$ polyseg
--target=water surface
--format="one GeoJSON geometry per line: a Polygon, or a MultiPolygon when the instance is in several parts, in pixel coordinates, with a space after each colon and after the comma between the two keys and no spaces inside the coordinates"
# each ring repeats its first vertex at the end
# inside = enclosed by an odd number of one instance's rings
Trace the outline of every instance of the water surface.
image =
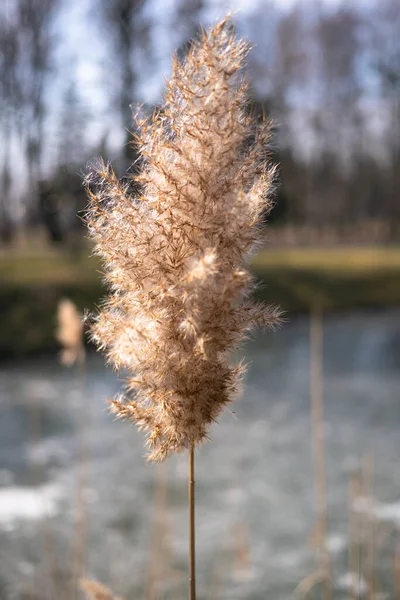
{"type": "MultiPolygon", "coordinates": [[[[150,579],[160,577],[165,583],[163,598],[186,598],[187,511],[186,506],[187,466],[185,457],[172,457],[162,470],[144,461],[143,437],[129,423],[115,422],[106,409],[106,400],[120,388],[115,375],[105,367],[101,356],[90,354],[84,386],[75,370],[60,367],[56,356],[1,366],[0,373],[0,599],[35,598],[58,600],[78,544],[88,546],[85,571],[127,599],[143,598],[150,579]],[[163,506],[163,480],[167,480],[165,506],[155,514],[155,502],[163,506]],[[84,534],[74,534],[78,519],[84,524],[84,534]]],[[[242,399],[226,410],[219,424],[211,430],[212,441],[197,451],[197,554],[199,599],[261,600],[290,598],[297,584],[316,569],[314,487],[309,382],[309,321],[305,318],[293,320],[277,333],[260,334],[242,350],[251,365],[242,399]]],[[[328,506],[328,547],[333,566],[335,597],[348,597],[349,572],[347,550],[350,477],[356,494],[354,508],[360,522],[352,520],[353,536],[368,536],[373,515],[374,551],[379,585],[388,598],[394,597],[392,571],[393,553],[400,531],[400,353],[400,313],[394,311],[386,313],[363,313],[329,317],[324,320],[324,379],[326,467],[328,506]],[[374,489],[374,503],[369,505],[359,483],[363,476],[374,489]]]]}

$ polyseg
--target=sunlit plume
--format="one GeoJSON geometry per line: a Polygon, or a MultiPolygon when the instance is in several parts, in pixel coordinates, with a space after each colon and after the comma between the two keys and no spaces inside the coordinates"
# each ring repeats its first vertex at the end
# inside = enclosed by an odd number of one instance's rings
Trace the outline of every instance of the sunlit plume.
{"type": "Polygon", "coordinates": [[[172,75],[166,86],[163,106],[148,118],[137,117],[137,142],[140,160],[135,186],[141,190],[134,196],[128,183],[119,181],[111,167],[100,163],[86,177],[89,199],[88,228],[96,243],[95,251],[104,261],[110,296],[94,322],[92,335],[99,348],[105,350],[113,366],[128,370],[127,390],[110,403],[114,415],[134,420],[146,432],[150,459],[161,460],[172,451],[179,451],[205,440],[211,424],[235,395],[244,370],[243,364],[231,365],[227,355],[254,326],[273,327],[279,323],[279,310],[255,303],[250,297],[252,278],[247,269],[250,256],[262,236],[262,222],[271,205],[274,171],[268,148],[271,127],[268,120],[256,120],[249,109],[247,85],[241,73],[248,50],[248,45],[235,39],[228,17],[193,44],[185,61],[175,60],[172,75]]]}

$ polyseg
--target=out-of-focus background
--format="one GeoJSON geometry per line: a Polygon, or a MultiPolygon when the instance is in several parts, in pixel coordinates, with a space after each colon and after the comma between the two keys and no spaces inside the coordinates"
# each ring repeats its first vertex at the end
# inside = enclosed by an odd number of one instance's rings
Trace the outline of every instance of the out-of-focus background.
{"type": "Polygon", "coordinates": [[[75,580],[83,576],[101,581],[124,599],[184,599],[187,567],[186,458],[178,456],[159,468],[144,461],[143,437],[126,423],[115,423],[106,411],[106,400],[120,388],[116,376],[89,347],[85,365],[60,365],[56,335],[58,305],[63,298],[71,299],[79,311],[92,310],[106,292],[81,221],[86,202],[81,181],[87,162],[98,156],[111,161],[120,177],[133,172],[132,111],[138,103],[150,108],[161,101],[164,76],[170,73],[172,52],[184,57],[190,37],[232,9],[238,33],[253,42],[248,69],[254,103],[277,121],[274,150],[281,181],[265,233],[265,244],[251,265],[260,282],[256,295],[287,311],[287,322],[278,333],[260,334],[240,352],[250,363],[243,399],[226,412],[197,456],[198,576],[199,598],[250,600],[294,598],[400,598],[400,244],[400,5],[398,0],[300,0],[2,0],[0,7],[0,309],[0,600],[51,600],[79,598],[75,580]]]}

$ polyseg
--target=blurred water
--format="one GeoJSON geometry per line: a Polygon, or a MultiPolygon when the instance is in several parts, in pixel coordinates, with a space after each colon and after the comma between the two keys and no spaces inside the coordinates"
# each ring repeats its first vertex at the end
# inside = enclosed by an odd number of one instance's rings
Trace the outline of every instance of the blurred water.
{"type": "MultiPolygon", "coordinates": [[[[103,366],[102,356],[90,355],[84,390],[75,371],[60,367],[55,357],[3,365],[0,370],[0,598],[34,598],[33,589],[41,589],[39,598],[60,598],[74,546],[74,521],[77,515],[78,489],[83,489],[88,546],[86,572],[128,599],[143,598],[148,578],[154,523],[154,483],[158,468],[145,462],[142,436],[127,423],[114,422],[106,410],[106,399],[120,387],[113,372],[103,366]],[[78,430],[83,434],[87,466],[82,470],[78,430]]],[[[308,542],[315,523],[309,396],[309,324],[306,318],[293,320],[277,333],[260,335],[243,350],[251,364],[243,398],[226,411],[219,425],[213,428],[210,441],[197,452],[197,554],[199,599],[261,600],[289,598],[298,583],[316,569],[316,551],[308,542]]],[[[366,452],[373,452],[374,466],[376,557],[381,588],[394,598],[392,579],[393,548],[400,532],[400,396],[400,316],[399,312],[332,315],[324,320],[324,376],[329,534],[328,543],[333,563],[336,597],[349,597],[346,589],[353,579],[347,568],[348,484],[350,475],[358,472],[366,452]]],[[[167,534],[157,562],[166,585],[164,598],[186,598],[187,511],[186,506],[187,466],[185,457],[172,457],[165,466],[167,482],[167,510],[161,519],[167,534]]]]}

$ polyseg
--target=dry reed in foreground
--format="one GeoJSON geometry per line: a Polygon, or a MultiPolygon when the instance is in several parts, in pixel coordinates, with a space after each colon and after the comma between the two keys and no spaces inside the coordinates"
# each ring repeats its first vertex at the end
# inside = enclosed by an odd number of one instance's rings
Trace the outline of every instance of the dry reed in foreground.
{"type": "Polygon", "coordinates": [[[129,373],[126,393],[110,402],[115,415],[135,421],[146,433],[151,460],[162,460],[171,452],[189,449],[189,598],[195,599],[194,494],[194,447],[208,437],[209,428],[238,389],[244,369],[242,363],[232,367],[227,355],[254,326],[274,327],[279,321],[279,310],[257,304],[249,298],[253,281],[247,269],[248,258],[262,236],[261,221],[271,206],[271,195],[274,172],[268,149],[271,128],[267,121],[257,122],[248,109],[247,83],[240,74],[249,46],[234,37],[228,17],[193,44],[185,61],[174,60],[172,77],[167,83],[163,106],[149,118],[137,118],[137,142],[140,159],[139,174],[134,178],[141,192],[134,196],[128,184],[119,181],[111,168],[101,163],[88,176],[86,182],[89,197],[88,228],[96,243],[95,251],[103,260],[110,289],[110,298],[98,315],[92,329],[93,338],[116,368],[124,367],[129,373]]]}
{"type": "Polygon", "coordinates": [[[147,433],[151,460],[164,459],[169,452],[188,449],[206,439],[210,425],[231,400],[243,373],[243,365],[229,365],[227,354],[255,325],[270,327],[279,323],[279,312],[274,308],[258,305],[248,297],[253,283],[246,266],[251,252],[262,236],[261,217],[270,207],[274,172],[268,149],[271,128],[268,121],[256,122],[248,108],[247,82],[239,75],[249,48],[244,42],[235,40],[227,17],[193,45],[186,60],[182,62],[175,60],[172,77],[168,82],[162,107],[149,118],[137,118],[140,173],[135,179],[142,192],[133,196],[128,185],[118,180],[111,167],[100,164],[86,177],[89,196],[88,228],[96,243],[95,251],[103,260],[111,293],[109,300],[97,317],[91,333],[99,347],[107,351],[109,360],[116,368],[125,367],[130,374],[126,394],[112,401],[112,410],[118,416],[134,420],[147,433]]]}

